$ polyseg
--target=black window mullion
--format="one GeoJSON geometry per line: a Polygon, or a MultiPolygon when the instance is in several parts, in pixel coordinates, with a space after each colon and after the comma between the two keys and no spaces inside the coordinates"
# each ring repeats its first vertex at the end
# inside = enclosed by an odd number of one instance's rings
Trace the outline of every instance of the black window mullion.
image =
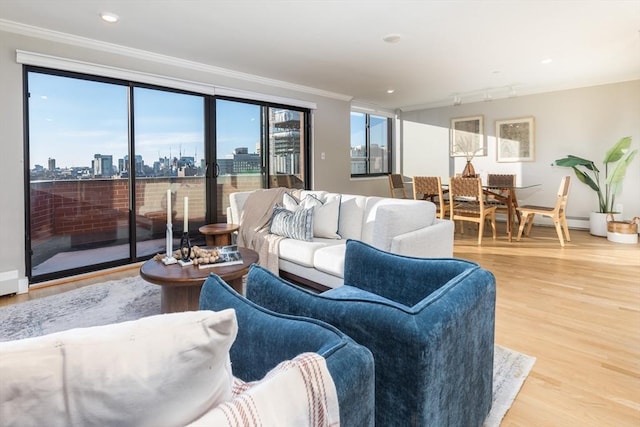
{"type": "Polygon", "coordinates": [[[130,259],[133,263],[137,258],[137,233],[136,208],[136,183],[135,162],[135,130],[134,85],[130,83],[128,86],[128,115],[129,121],[128,138],[129,148],[128,146],[129,158],[128,166],[129,174],[128,178],[129,184],[129,217],[130,259]]]}

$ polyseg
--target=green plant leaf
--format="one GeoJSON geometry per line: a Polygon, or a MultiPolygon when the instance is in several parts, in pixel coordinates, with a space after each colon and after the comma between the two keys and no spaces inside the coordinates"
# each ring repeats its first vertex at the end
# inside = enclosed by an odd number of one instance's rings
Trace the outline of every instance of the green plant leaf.
{"type": "Polygon", "coordinates": [[[608,150],[603,161],[604,164],[612,163],[616,162],[621,159],[624,155],[626,150],[628,150],[632,142],[631,137],[623,137],[612,147],[608,150]]]}
{"type": "Polygon", "coordinates": [[[576,167],[572,167],[574,171],[577,178],[582,182],[586,184],[590,187],[595,191],[599,193],[600,193],[600,189],[599,184],[594,181],[590,176],[576,167]]]}
{"type": "Polygon", "coordinates": [[[627,153],[632,143],[631,137],[623,137],[607,151],[604,161],[605,170],[604,185],[601,189],[600,184],[599,170],[593,161],[572,155],[556,160],[553,165],[564,167],[571,167],[574,171],[577,178],[582,182],[587,185],[597,193],[600,213],[611,212],[615,203],[615,196],[622,190],[622,182],[626,173],[626,169],[637,153],[637,149],[627,153]],[[593,176],[588,175],[590,170],[593,176]]]}
{"type": "Polygon", "coordinates": [[[615,198],[622,190],[622,184],[628,167],[631,162],[637,153],[637,150],[633,150],[625,155],[615,166],[612,171],[606,179],[606,183],[609,187],[611,200],[607,209],[613,210],[615,198]]]}
{"type": "Polygon", "coordinates": [[[582,166],[589,170],[599,172],[599,171],[594,162],[590,160],[585,159],[572,155],[568,155],[567,157],[560,159],[556,160],[553,165],[564,167],[571,167],[582,166]]]}

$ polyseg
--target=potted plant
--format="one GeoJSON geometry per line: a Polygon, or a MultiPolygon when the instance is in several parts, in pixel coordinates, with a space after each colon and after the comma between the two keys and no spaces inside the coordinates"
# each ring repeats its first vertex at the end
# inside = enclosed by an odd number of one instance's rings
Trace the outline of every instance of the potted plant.
{"type": "Polygon", "coordinates": [[[600,171],[593,161],[570,155],[564,158],[556,160],[553,165],[572,168],[577,178],[595,191],[598,197],[599,211],[591,213],[590,222],[590,232],[595,235],[602,236],[607,236],[607,213],[615,214],[615,199],[622,189],[622,184],[627,168],[637,153],[637,149],[629,150],[632,141],[631,137],[623,137],[612,147],[608,150],[603,161],[604,167],[604,187],[600,181],[600,171]]]}

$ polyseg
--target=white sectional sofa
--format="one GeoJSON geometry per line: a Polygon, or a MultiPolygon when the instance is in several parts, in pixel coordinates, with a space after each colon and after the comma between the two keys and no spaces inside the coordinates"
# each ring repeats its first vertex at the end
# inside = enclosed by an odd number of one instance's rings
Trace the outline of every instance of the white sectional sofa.
{"type": "MultiPolygon", "coordinates": [[[[299,195],[299,200],[303,201],[307,196],[312,196],[324,203],[339,203],[339,207],[335,210],[335,233],[317,233],[317,226],[331,227],[332,218],[327,216],[328,212],[322,213],[322,218],[316,207],[314,222],[314,236],[310,242],[288,238],[279,241],[279,268],[281,276],[321,290],[341,286],[343,282],[345,244],[347,239],[359,240],[383,250],[404,255],[426,258],[444,258],[453,256],[453,237],[454,229],[452,221],[436,219],[436,207],[432,202],[358,195],[330,193],[323,191],[302,191],[299,195]],[[319,237],[334,234],[335,238],[319,237]]],[[[238,192],[230,195],[230,206],[227,211],[229,223],[241,223],[243,209],[250,192],[238,192]]]]}

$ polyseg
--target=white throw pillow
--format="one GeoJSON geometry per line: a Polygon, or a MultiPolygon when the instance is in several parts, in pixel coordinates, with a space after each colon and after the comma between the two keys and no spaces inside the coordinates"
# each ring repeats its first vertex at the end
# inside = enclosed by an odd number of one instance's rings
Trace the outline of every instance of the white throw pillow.
{"type": "Polygon", "coordinates": [[[0,418],[2,426],[154,426],[183,426],[197,418],[213,405],[230,399],[233,380],[229,356],[229,350],[237,334],[237,323],[234,309],[219,311],[199,311],[159,315],[111,325],[75,329],[39,337],[0,343],[0,418]]]}
{"type": "Polygon", "coordinates": [[[313,231],[313,236],[318,238],[339,239],[342,237],[338,234],[338,224],[341,198],[340,194],[326,194],[322,200],[312,194],[308,194],[301,200],[299,200],[289,193],[285,193],[283,197],[283,204],[285,208],[291,211],[295,211],[298,209],[307,209],[314,208],[313,231]]]}
{"type": "Polygon", "coordinates": [[[326,359],[315,353],[302,353],[293,359],[281,363],[264,376],[262,380],[249,383],[236,379],[234,398],[215,407],[187,427],[244,427],[248,425],[287,427],[327,427],[340,425],[339,406],[335,385],[326,365],[326,359]]]}

